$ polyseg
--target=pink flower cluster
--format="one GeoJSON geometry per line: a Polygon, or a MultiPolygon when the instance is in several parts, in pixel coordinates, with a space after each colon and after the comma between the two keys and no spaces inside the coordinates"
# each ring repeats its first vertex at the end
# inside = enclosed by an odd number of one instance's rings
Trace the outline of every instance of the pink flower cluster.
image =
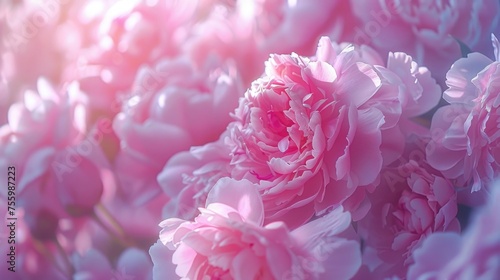
{"type": "Polygon", "coordinates": [[[0,212],[7,225],[0,228],[0,279],[134,279],[313,280],[348,279],[498,279],[500,271],[498,200],[500,196],[500,47],[500,3],[495,0],[462,1],[324,0],[86,0],[22,0],[0,2],[0,181],[0,212]]]}

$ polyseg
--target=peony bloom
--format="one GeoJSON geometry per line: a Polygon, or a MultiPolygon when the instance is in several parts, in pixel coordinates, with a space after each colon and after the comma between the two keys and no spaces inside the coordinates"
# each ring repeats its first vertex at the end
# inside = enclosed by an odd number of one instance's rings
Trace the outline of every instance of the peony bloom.
{"type": "Polygon", "coordinates": [[[185,57],[159,62],[154,69],[144,68],[138,75],[132,89],[132,95],[126,103],[121,113],[116,116],[113,126],[120,140],[122,149],[116,160],[117,171],[123,181],[127,186],[126,195],[137,201],[146,201],[161,192],[156,180],[157,175],[173,155],[194,145],[200,145],[216,140],[231,120],[230,113],[238,104],[238,100],[243,91],[239,78],[233,67],[228,64],[219,64],[213,57],[206,61],[204,65],[198,65],[185,57]]]}
{"type": "MultiPolygon", "coordinates": [[[[355,274],[360,264],[359,242],[338,236],[350,228],[350,215],[339,208],[321,218],[290,232],[284,223],[279,222],[263,225],[264,217],[262,200],[254,184],[246,180],[220,179],[209,194],[206,207],[200,209],[200,213],[193,222],[174,218],[165,220],[160,224],[163,228],[160,237],[161,242],[175,251],[171,260],[176,266],[176,273],[183,279],[204,279],[208,277],[220,279],[328,279],[334,275],[336,279],[349,279],[355,274]],[[321,278],[321,274],[326,272],[326,266],[335,267],[335,273],[321,278]]],[[[162,271],[160,261],[153,259],[155,266],[153,278],[157,279],[166,272],[162,271]],[[156,265],[160,265],[159,270],[156,265]]],[[[153,257],[167,257],[168,254],[160,255],[157,248],[153,248],[153,257]]]]}
{"type": "Polygon", "coordinates": [[[266,65],[266,71],[262,78],[255,81],[245,94],[234,114],[235,121],[228,126],[217,142],[191,149],[192,156],[183,155],[168,163],[158,178],[166,193],[188,195],[192,198],[182,196],[180,203],[184,201],[203,201],[215,180],[225,176],[240,179],[247,179],[257,184],[263,198],[267,221],[284,220],[292,228],[304,223],[315,214],[321,214],[329,208],[344,205],[345,209],[352,212],[354,219],[360,219],[370,207],[365,196],[365,190],[371,191],[382,167],[399,157],[403,148],[397,140],[403,140],[398,126],[400,119],[420,114],[433,107],[439,98],[439,89],[425,68],[419,68],[408,56],[399,53],[390,55],[386,68],[383,61],[371,48],[352,46],[339,46],[330,42],[329,38],[321,38],[316,57],[310,59],[296,55],[272,55],[266,65]]]}
{"type": "MultiPolygon", "coordinates": [[[[14,104],[9,111],[9,124],[4,126],[0,140],[2,144],[0,151],[1,155],[0,164],[5,170],[9,166],[16,166],[18,205],[32,209],[51,209],[54,214],[62,215],[66,212],[73,215],[88,214],[95,204],[99,202],[104,188],[100,171],[103,162],[100,156],[99,141],[92,134],[86,135],[86,128],[85,107],[77,88],[70,86],[64,94],[57,94],[45,80],[38,80],[39,93],[27,91],[24,97],[24,103],[14,104]],[[40,199],[39,195],[43,195],[44,199],[40,199]]],[[[1,177],[6,179],[7,174],[2,174],[1,177]]]]}
{"type": "Polygon", "coordinates": [[[374,252],[373,256],[367,255],[365,263],[371,270],[371,276],[379,279],[396,276],[401,277],[405,275],[407,267],[413,262],[412,254],[425,237],[435,232],[446,231],[458,231],[460,227],[456,218],[457,210],[456,194],[453,185],[438,172],[429,167],[425,162],[423,150],[408,148],[410,160],[401,158],[400,161],[384,169],[381,174],[382,181],[375,191],[369,195],[372,207],[368,214],[358,224],[358,231],[361,237],[365,241],[367,252],[374,252]]]}
{"type": "Polygon", "coordinates": [[[348,57],[354,53],[347,48],[334,62],[314,61],[294,55],[273,55],[267,63],[265,76],[253,83],[235,112],[236,121],[229,127],[230,135],[224,141],[232,147],[231,156],[231,175],[236,178],[249,178],[258,184],[263,196],[264,206],[267,213],[266,217],[271,220],[284,219],[283,214],[290,211],[290,220],[305,222],[315,213],[321,213],[330,207],[340,205],[355,192],[358,186],[368,185],[375,180],[382,165],[382,156],[380,151],[381,139],[380,129],[384,122],[384,117],[381,111],[374,107],[362,108],[377,91],[381,84],[381,80],[371,65],[360,63],[349,63],[348,57]],[[370,161],[370,166],[362,163],[370,161]],[[350,81],[357,80],[356,84],[350,81]]]}
{"type": "Polygon", "coordinates": [[[498,201],[500,200],[500,186],[498,182],[491,186],[492,191],[487,204],[475,213],[475,217],[462,236],[455,233],[436,233],[431,235],[423,241],[420,247],[414,251],[415,264],[410,266],[407,277],[409,280],[460,279],[479,279],[490,280],[497,279],[500,274],[500,237],[498,233],[500,232],[500,220],[498,216],[500,209],[498,201]]]}
{"type": "Polygon", "coordinates": [[[500,123],[500,57],[499,53],[500,45],[495,37],[492,37],[497,60],[493,61],[481,54],[477,53],[469,54],[467,58],[460,59],[455,63],[447,74],[447,84],[449,89],[445,91],[444,97],[450,104],[439,109],[435,114],[432,120],[431,130],[433,138],[427,149],[427,159],[432,166],[441,171],[447,178],[451,179],[460,187],[465,187],[473,192],[479,191],[485,186],[491,183],[494,178],[500,175],[500,134],[498,130],[500,123]]]}
{"type": "Polygon", "coordinates": [[[410,54],[419,64],[428,66],[436,78],[440,83],[444,82],[444,75],[454,61],[461,57],[460,45],[457,40],[462,42],[474,51],[489,53],[491,49],[489,42],[489,37],[492,32],[499,32],[498,25],[500,18],[500,4],[495,0],[465,1],[389,1],[385,0],[377,1],[361,1],[353,0],[351,3],[353,12],[360,21],[354,29],[354,42],[358,44],[366,44],[372,46],[383,54],[392,51],[400,51],[410,54]]]}

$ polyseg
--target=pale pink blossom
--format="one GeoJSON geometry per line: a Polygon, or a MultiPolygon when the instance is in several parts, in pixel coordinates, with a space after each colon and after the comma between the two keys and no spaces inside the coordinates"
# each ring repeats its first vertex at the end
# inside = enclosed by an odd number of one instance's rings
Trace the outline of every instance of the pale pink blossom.
{"type": "Polygon", "coordinates": [[[430,68],[434,76],[439,82],[443,84],[445,74],[454,61],[461,57],[461,48],[457,40],[462,42],[474,51],[488,53],[492,50],[488,40],[491,33],[499,31],[498,25],[500,18],[500,4],[495,0],[467,1],[412,1],[408,0],[398,1],[387,0],[375,1],[368,0],[364,1],[351,1],[353,12],[360,21],[353,28],[355,43],[370,45],[382,53],[398,51],[404,52],[412,56],[416,62],[430,68]]]}
{"type": "Polygon", "coordinates": [[[428,166],[425,162],[424,153],[420,150],[421,156],[415,156],[419,149],[410,144],[409,156],[419,158],[420,162],[405,158],[382,170],[380,184],[373,193],[369,195],[372,207],[368,213],[358,224],[358,232],[366,244],[364,262],[370,271],[368,275],[373,278],[382,279],[389,277],[404,277],[408,267],[413,261],[412,254],[426,236],[438,231],[458,231],[460,227],[457,218],[457,208],[456,193],[452,184],[439,173],[428,166]]]}
{"type": "MultiPolygon", "coordinates": [[[[77,216],[90,214],[94,205],[99,202],[104,189],[103,178],[100,171],[104,164],[99,145],[93,135],[87,133],[84,102],[80,99],[78,89],[72,86],[68,87],[63,93],[59,94],[44,80],[39,80],[38,87],[38,92],[27,91],[24,96],[24,102],[12,105],[9,111],[9,123],[2,127],[0,139],[1,145],[0,151],[1,155],[0,164],[5,170],[9,166],[16,166],[17,194],[17,200],[21,206],[30,208],[34,217],[37,211],[47,209],[56,216],[61,217],[69,214],[77,216]]],[[[0,177],[6,181],[7,174],[2,174],[0,177]]],[[[0,191],[3,195],[6,190],[0,191]]]]}
{"type": "Polygon", "coordinates": [[[495,49],[496,61],[491,60],[482,54],[476,53],[469,54],[466,58],[458,59],[447,74],[447,84],[449,89],[445,91],[444,97],[450,104],[439,109],[433,116],[431,130],[433,138],[427,149],[427,159],[432,166],[442,172],[447,178],[452,179],[457,186],[466,188],[463,193],[469,193],[468,201],[478,194],[469,194],[481,190],[500,174],[500,134],[498,129],[500,122],[500,93],[499,83],[500,79],[499,44],[496,38],[492,36],[495,49]]]}
{"type": "Polygon", "coordinates": [[[203,64],[199,65],[184,56],[173,60],[164,60],[160,62],[153,68],[142,68],[132,88],[132,92],[123,109],[116,117],[113,124],[114,129],[121,143],[122,148],[115,162],[118,173],[126,189],[126,195],[136,201],[146,201],[161,192],[157,182],[156,177],[166,163],[173,155],[194,145],[200,145],[216,140],[231,120],[230,113],[237,106],[239,97],[243,94],[241,82],[233,66],[219,63],[213,56],[203,64]]]}
{"type": "MultiPolygon", "coordinates": [[[[339,236],[350,228],[350,215],[339,208],[320,218],[291,232],[283,222],[276,222],[263,226],[264,214],[262,201],[255,185],[246,180],[220,179],[209,193],[206,206],[200,209],[200,213],[193,222],[174,218],[165,220],[160,224],[163,228],[159,238],[169,249],[175,250],[171,260],[176,266],[176,273],[183,279],[203,279],[207,277],[223,279],[321,279],[321,274],[326,272],[326,266],[336,267],[335,274],[327,275],[325,279],[334,275],[336,279],[348,279],[355,274],[360,264],[359,242],[339,236]]],[[[160,279],[162,261],[154,259],[155,265],[161,266],[154,270],[154,279],[160,279]]],[[[157,252],[153,255],[163,257],[157,252]]],[[[167,258],[163,262],[170,262],[167,258]]]]}
{"type": "Polygon", "coordinates": [[[497,181],[491,187],[492,191],[488,199],[488,203],[477,211],[474,216],[473,221],[461,235],[454,233],[436,233],[431,235],[423,241],[419,248],[414,250],[415,265],[410,266],[406,279],[412,280],[417,279],[421,280],[444,279],[475,279],[490,280],[497,279],[500,274],[500,238],[499,234],[500,228],[500,220],[498,216],[500,209],[498,201],[500,200],[500,186],[497,181]]]}

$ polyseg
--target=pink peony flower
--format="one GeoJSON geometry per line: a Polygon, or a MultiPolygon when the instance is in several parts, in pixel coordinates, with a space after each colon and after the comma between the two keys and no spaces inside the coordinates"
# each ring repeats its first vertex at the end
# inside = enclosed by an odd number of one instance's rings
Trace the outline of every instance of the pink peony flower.
{"type": "Polygon", "coordinates": [[[428,166],[425,162],[423,151],[410,145],[409,153],[391,166],[384,168],[381,174],[382,181],[375,191],[369,195],[372,207],[366,216],[358,224],[358,231],[366,246],[364,263],[370,270],[370,276],[379,279],[396,276],[401,278],[405,275],[407,267],[413,262],[412,254],[425,237],[435,232],[444,231],[458,231],[460,227],[456,218],[457,212],[456,194],[452,184],[439,173],[428,166]],[[419,162],[415,161],[418,157],[419,162]]]}
{"type": "Polygon", "coordinates": [[[368,185],[375,180],[382,165],[382,157],[380,152],[381,138],[380,129],[384,122],[383,114],[376,108],[362,108],[380,87],[381,79],[369,64],[350,64],[348,58],[353,52],[347,51],[338,56],[335,62],[315,61],[293,55],[273,55],[267,63],[265,76],[253,83],[235,112],[236,123],[229,127],[231,135],[224,141],[232,147],[231,156],[231,175],[236,178],[249,178],[260,185],[268,220],[283,219],[286,212],[294,210],[290,215],[296,221],[306,222],[315,212],[320,213],[333,206],[340,205],[353,194],[358,186],[368,185]],[[352,79],[358,80],[357,84],[351,83],[352,79]],[[371,166],[361,164],[369,161],[371,166]]]}
{"type": "Polygon", "coordinates": [[[495,0],[485,0],[470,2],[458,1],[371,1],[351,1],[353,12],[360,21],[354,29],[354,42],[358,44],[366,44],[372,46],[383,54],[392,51],[399,51],[407,53],[413,57],[415,61],[430,68],[434,76],[440,83],[444,81],[444,77],[446,72],[455,60],[462,56],[458,39],[474,51],[490,52],[489,37],[492,32],[499,32],[498,23],[500,19],[500,4],[495,0]]]}
{"type": "MultiPolygon", "coordinates": [[[[186,221],[174,218],[165,220],[160,224],[163,228],[159,239],[171,249],[175,251],[171,260],[176,266],[176,273],[183,279],[204,279],[208,277],[222,279],[310,279],[319,279],[320,275],[325,272],[325,265],[337,267],[334,274],[336,279],[348,279],[355,274],[360,264],[359,242],[338,236],[350,227],[350,215],[339,208],[319,219],[290,232],[284,223],[276,222],[263,226],[264,216],[262,200],[254,184],[246,180],[220,179],[209,194],[206,208],[200,208],[201,214],[196,217],[194,221],[186,221]],[[334,263],[326,262],[329,260],[338,260],[334,263]]],[[[160,274],[154,274],[154,279],[159,279],[160,274]]],[[[158,260],[154,260],[155,264],[162,264],[158,260]]]]}
{"type": "Polygon", "coordinates": [[[398,125],[402,114],[405,118],[422,113],[436,105],[440,90],[425,68],[420,68],[405,54],[391,54],[387,68],[383,66],[383,61],[371,48],[350,46],[344,48],[331,43],[328,38],[321,38],[316,57],[311,59],[294,55],[273,55],[266,65],[265,75],[254,82],[241,101],[234,114],[235,120],[217,142],[191,150],[192,155],[183,155],[168,163],[158,178],[165,191],[174,197],[182,192],[178,203],[186,203],[194,208],[203,204],[203,200],[215,181],[224,176],[240,179],[247,179],[257,184],[263,197],[267,221],[284,220],[292,228],[304,223],[315,214],[321,214],[329,208],[343,205],[357,219],[361,218],[369,208],[364,185],[370,192],[383,164],[388,164],[400,156],[403,148],[396,139],[403,141],[398,125]]]}
{"type": "Polygon", "coordinates": [[[450,88],[444,92],[444,97],[450,104],[439,109],[433,117],[431,129],[433,138],[427,149],[427,159],[432,166],[442,172],[447,178],[452,179],[457,186],[469,189],[473,192],[477,192],[490,183],[496,177],[500,175],[500,134],[498,130],[500,123],[500,95],[499,80],[500,68],[499,53],[500,45],[494,36],[493,41],[497,61],[492,61],[480,53],[472,53],[466,58],[459,59],[452,67],[448,73],[446,83],[450,88]]]}
{"type": "MultiPolygon", "coordinates": [[[[0,152],[2,156],[0,160],[0,166],[5,169],[9,166],[16,166],[17,192],[17,201],[19,206],[31,209],[29,213],[34,215],[38,211],[47,210],[58,217],[62,217],[68,214],[77,216],[90,214],[94,205],[99,202],[105,188],[103,182],[104,176],[101,171],[106,165],[99,146],[97,135],[87,134],[84,103],[79,97],[78,88],[70,87],[62,94],[58,94],[43,80],[39,80],[39,93],[27,91],[25,95],[25,102],[14,104],[9,111],[9,124],[2,128],[0,152]]],[[[6,181],[7,174],[2,174],[0,177],[6,181]]],[[[3,195],[6,190],[0,191],[3,195]]],[[[100,131],[101,135],[106,132],[100,131]]]]}
{"type": "Polygon", "coordinates": [[[170,157],[179,152],[185,150],[194,145],[201,145],[217,139],[231,119],[229,113],[237,106],[239,98],[243,91],[237,74],[232,66],[227,64],[219,64],[213,57],[203,65],[197,65],[189,59],[184,57],[173,60],[166,60],[161,62],[153,69],[144,68],[139,74],[133,88],[132,95],[114,121],[114,128],[121,142],[122,149],[116,161],[117,171],[123,181],[127,186],[126,195],[137,201],[146,201],[156,195],[161,191],[156,181],[156,177],[170,157]]]}
{"type": "Polygon", "coordinates": [[[419,248],[415,249],[414,254],[415,264],[410,266],[407,277],[409,280],[418,279],[497,279],[500,274],[500,238],[499,234],[500,228],[500,220],[498,216],[500,209],[498,202],[500,199],[500,186],[498,182],[492,185],[492,191],[487,204],[475,213],[475,217],[462,236],[455,233],[436,233],[431,235],[425,239],[419,248]]]}

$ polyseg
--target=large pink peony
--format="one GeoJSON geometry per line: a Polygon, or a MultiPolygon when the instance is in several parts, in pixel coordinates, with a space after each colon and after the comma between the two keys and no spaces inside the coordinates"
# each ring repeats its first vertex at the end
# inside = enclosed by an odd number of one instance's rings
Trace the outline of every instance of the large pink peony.
{"type": "MultiPolygon", "coordinates": [[[[174,218],[165,220],[160,224],[163,228],[159,239],[172,250],[175,250],[171,260],[176,266],[176,273],[183,279],[204,279],[208,276],[212,279],[233,279],[238,280],[249,279],[332,279],[349,279],[355,274],[360,265],[359,242],[338,236],[350,228],[350,215],[339,208],[319,219],[290,232],[285,223],[277,222],[263,226],[264,214],[262,201],[255,185],[246,180],[220,179],[209,193],[206,208],[200,208],[201,213],[192,222],[174,218]],[[334,274],[323,275],[329,269],[334,274]]],[[[155,263],[154,279],[160,279],[159,275],[166,275],[161,270],[161,260],[153,259],[155,263]]],[[[152,257],[162,257],[155,246],[152,257]]],[[[165,258],[165,262],[171,261],[165,258]]]]}
{"type": "Polygon", "coordinates": [[[383,165],[398,158],[404,148],[398,143],[403,141],[398,126],[400,119],[421,114],[435,105],[439,97],[439,89],[425,68],[420,68],[407,56],[400,53],[391,55],[385,68],[384,61],[370,48],[332,44],[328,38],[321,38],[317,56],[311,59],[295,55],[272,55],[266,65],[266,71],[263,77],[255,81],[245,94],[234,114],[235,119],[216,143],[192,149],[190,155],[180,155],[168,163],[158,178],[161,186],[170,194],[182,193],[179,203],[200,202],[203,206],[203,198],[213,185],[213,181],[225,176],[240,179],[247,179],[257,184],[263,198],[267,221],[285,220],[290,227],[298,226],[317,214],[321,214],[329,208],[343,205],[357,220],[364,215],[369,207],[364,187],[375,182],[383,165]]]}
{"type": "Polygon", "coordinates": [[[462,236],[455,233],[436,233],[425,239],[421,246],[414,251],[415,264],[410,267],[407,276],[408,280],[421,279],[426,279],[430,280],[439,279],[479,279],[490,280],[497,279],[500,274],[500,228],[500,220],[498,216],[500,209],[498,201],[500,200],[500,186],[498,182],[492,185],[492,191],[489,198],[489,202],[485,206],[475,213],[475,217],[462,236]]]}
{"type": "Polygon", "coordinates": [[[457,61],[448,72],[446,82],[449,88],[444,94],[444,98],[451,104],[440,108],[434,115],[431,128],[433,139],[427,148],[427,159],[432,166],[441,171],[448,178],[453,179],[456,185],[467,188],[467,192],[475,192],[480,190],[500,174],[500,134],[498,130],[500,123],[500,57],[499,53],[500,45],[494,36],[493,41],[497,61],[492,61],[480,53],[473,53],[457,61]]]}
{"type": "Polygon", "coordinates": [[[409,54],[420,64],[429,67],[439,82],[444,82],[444,75],[454,61],[461,57],[461,49],[457,39],[475,51],[488,52],[492,49],[488,42],[491,32],[499,32],[498,25],[500,18],[500,4],[495,0],[465,1],[415,1],[405,0],[399,1],[387,0],[373,1],[369,0],[363,1],[351,0],[353,12],[360,21],[354,29],[354,43],[371,45],[380,52],[385,53],[392,51],[401,51],[409,54]]]}
{"type": "Polygon", "coordinates": [[[445,231],[458,231],[460,227],[456,218],[457,210],[456,192],[451,182],[443,178],[441,174],[426,164],[423,151],[413,145],[409,145],[413,149],[409,149],[404,158],[389,167],[384,168],[381,174],[381,182],[373,194],[369,196],[372,206],[370,212],[358,224],[358,231],[361,237],[365,241],[366,249],[365,265],[371,269],[371,277],[379,279],[396,276],[401,277],[405,275],[408,266],[413,262],[412,255],[413,251],[422,241],[426,237],[434,232],[445,231]],[[372,256],[369,252],[374,252],[372,256]]]}

